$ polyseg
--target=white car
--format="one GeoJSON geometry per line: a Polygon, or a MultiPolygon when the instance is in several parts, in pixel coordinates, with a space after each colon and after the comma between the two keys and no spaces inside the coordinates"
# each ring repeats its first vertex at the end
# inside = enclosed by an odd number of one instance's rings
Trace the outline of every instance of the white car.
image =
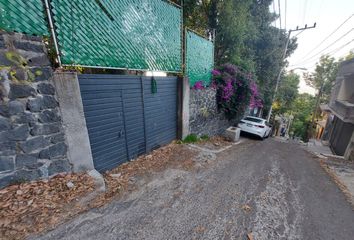
{"type": "Polygon", "coordinates": [[[238,126],[241,130],[241,131],[249,133],[255,135],[259,136],[262,139],[269,137],[271,133],[271,127],[268,122],[264,119],[256,117],[248,116],[244,118],[243,118],[238,125],[238,126]]]}

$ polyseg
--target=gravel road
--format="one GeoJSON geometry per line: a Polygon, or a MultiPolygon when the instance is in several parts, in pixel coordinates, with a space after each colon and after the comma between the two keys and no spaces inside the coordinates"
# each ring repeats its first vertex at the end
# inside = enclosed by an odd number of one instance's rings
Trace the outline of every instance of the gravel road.
{"type": "Polygon", "coordinates": [[[188,172],[176,169],[169,169],[150,178],[143,178],[138,181],[139,189],[126,195],[103,208],[91,210],[41,237],[34,239],[48,239],[53,240],[76,239],[138,239],[164,240],[169,239],[247,239],[247,234],[251,234],[254,240],[296,239],[313,240],[339,239],[344,240],[354,239],[354,212],[352,207],[346,200],[345,196],[313,157],[299,146],[293,143],[284,143],[274,139],[263,141],[246,139],[243,143],[218,154],[200,153],[209,160],[207,164],[201,164],[196,170],[188,172]]]}

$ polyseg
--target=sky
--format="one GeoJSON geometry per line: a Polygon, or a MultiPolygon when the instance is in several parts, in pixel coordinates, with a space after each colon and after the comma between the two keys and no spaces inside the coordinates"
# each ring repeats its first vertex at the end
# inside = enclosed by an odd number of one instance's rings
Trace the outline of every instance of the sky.
{"type": "MultiPolygon", "coordinates": [[[[292,32],[292,36],[298,34],[298,47],[294,54],[287,59],[289,62],[288,71],[293,70],[300,75],[307,71],[312,72],[321,55],[325,54],[329,54],[337,59],[345,56],[352,50],[354,50],[354,0],[274,0],[271,10],[279,14],[278,1],[280,2],[280,18],[272,24],[280,27],[281,20],[281,27],[286,30],[304,27],[305,25],[312,26],[316,21],[316,28],[312,29],[308,29],[304,31],[292,32]],[[334,33],[333,32],[349,17],[348,21],[334,33]],[[306,68],[307,70],[297,69],[299,68],[306,68]]],[[[312,94],[317,92],[306,84],[302,78],[299,87],[299,92],[302,93],[306,92],[312,94]]]]}

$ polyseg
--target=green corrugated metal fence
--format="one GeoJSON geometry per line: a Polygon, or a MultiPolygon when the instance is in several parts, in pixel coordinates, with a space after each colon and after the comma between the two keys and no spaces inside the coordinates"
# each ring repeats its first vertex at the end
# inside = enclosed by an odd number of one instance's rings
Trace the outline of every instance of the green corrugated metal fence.
{"type": "Polygon", "coordinates": [[[182,45],[181,40],[181,9],[161,0],[80,0],[51,0],[51,4],[53,8],[54,20],[59,44],[62,56],[61,57],[63,63],[69,65],[76,65],[110,67],[149,70],[156,70],[176,72],[181,72],[181,49],[182,45]]]}
{"type": "Polygon", "coordinates": [[[199,81],[203,81],[205,85],[209,85],[211,81],[211,72],[214,66],[214,43],[192,32],[187,30],[186,33],[186,74],[189,78],[190,86],[194,86],[195,83],[199,81]]]}
{"type": "Polygon", "coordinates": [[[10,32],[14,31],[33,35],[37,35],[41,36],[44,35],[48,35],[47,23],[45,19],[45,11],[44,6],[41,0],[0,0],[0,29],[2,29],[10,32]]]}

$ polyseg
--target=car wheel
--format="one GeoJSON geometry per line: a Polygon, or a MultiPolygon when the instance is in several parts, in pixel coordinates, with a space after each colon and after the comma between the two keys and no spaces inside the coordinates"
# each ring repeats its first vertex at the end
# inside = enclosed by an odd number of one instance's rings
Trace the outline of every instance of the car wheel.
{"type": "Polygon", "coordinates": [[[266,132],[263,137],[261,137],[262,142],[266,137],[266,132]]]}

